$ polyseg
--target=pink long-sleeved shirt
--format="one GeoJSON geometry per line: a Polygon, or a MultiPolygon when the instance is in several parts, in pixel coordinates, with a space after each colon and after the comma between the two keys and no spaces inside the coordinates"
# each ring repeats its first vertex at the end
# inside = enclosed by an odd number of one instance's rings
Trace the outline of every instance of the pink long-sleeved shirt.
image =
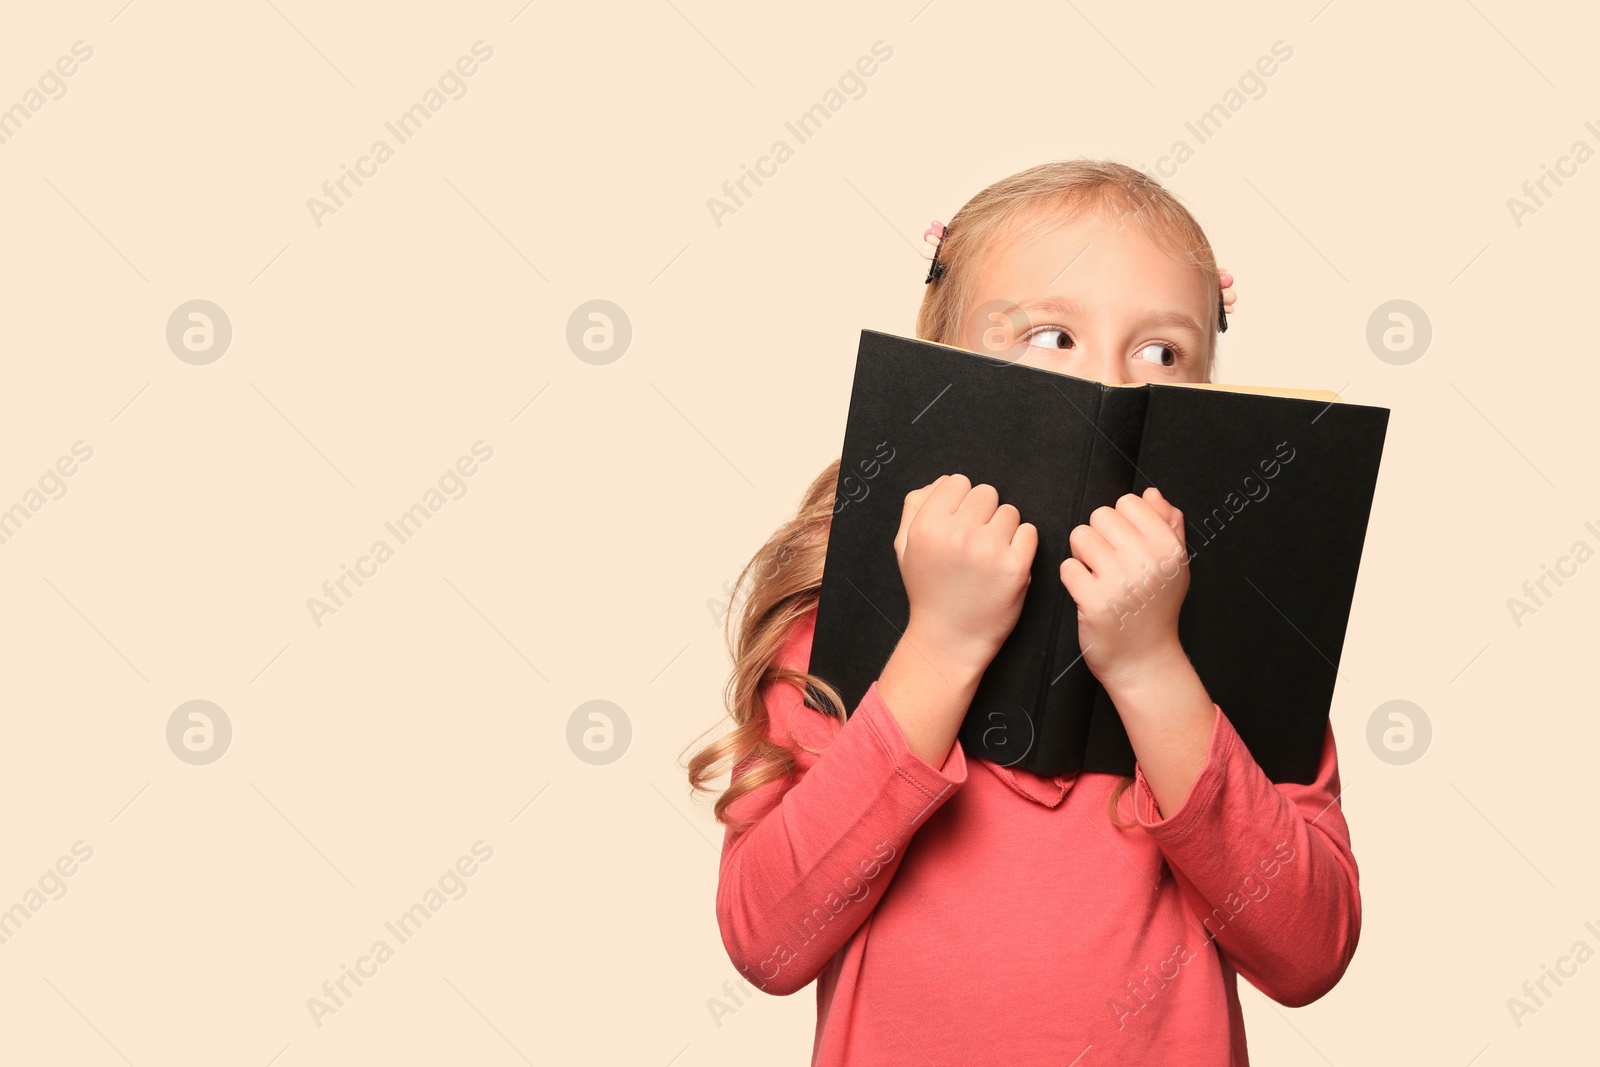
{"type": "MultiPolygon", "coordinates": [[[[814,1066],[902,1064],[948,1067],[996,1064],[1054,1067],[1160,1063],[1193,1067],[1245,1067],[1248,1063],[1236,974],[1287,1007],[1309,1004],[1335,986],[1355,952],[1361,917],[1358,875],[1342,810],[1333,732],[1328,729],[1317,779],[1309,785],[1271,783],[1216,705],[1207,763],[1180,808],[1163,816],[1140,768],[1119,805],[1120,828],[1110,822],[1107,803],[1118,776],[1089,772],[1047,778],[965,755],[958,740],[940,768],[914,754],[874,683],[845,724],[806,705],[797,686],[782,681],[763,687],[772,739],[797,753],[798,770],[739,799],[732,814],[760,820],[745,832],[726,829],[715,908],[728,955],[751,984],[772,994],[789,995],[818,980],[814,1066]]],[[[815,611],[789,634],[779,662],[803,670],[809,665],[815,611]]]]}

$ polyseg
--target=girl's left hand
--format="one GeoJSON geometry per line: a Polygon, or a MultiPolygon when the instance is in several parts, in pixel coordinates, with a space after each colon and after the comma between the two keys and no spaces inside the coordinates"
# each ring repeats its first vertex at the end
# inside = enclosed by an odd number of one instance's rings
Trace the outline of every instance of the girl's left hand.
{"type": "Polygon", "coordinates": [[[1178,637],[1178,616],[1190,582],[1183,515],[1152,486],[1141,496],[1125,493],[1114,507],[1095,508],[1088,523],[1075,527],[1068,540],[1073,554],[1060,565],[1060,578],[1078,608],[1079,638],[1085,664],[1104,686],[1135,677],[1165,657],[1182,652],[1178,637]]]}

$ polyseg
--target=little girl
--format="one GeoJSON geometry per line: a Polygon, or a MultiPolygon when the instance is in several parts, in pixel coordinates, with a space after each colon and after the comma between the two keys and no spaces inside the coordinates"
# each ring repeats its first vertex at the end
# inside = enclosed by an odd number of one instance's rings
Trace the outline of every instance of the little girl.
{"type": "MultiPolygon", "coordinates": [[[[1153,488],[1098,509],[1072,533],[1059,576],[1077,606],[1082,658],[1112,698],[1138,759],[1133,777],[1088,772],[1045,777],[966,755],[956,736],[982,674],[1017,620],[1037,543],[1036,529],[994,490],[955,471],[907,495],[894,545],[911,610],[900,644],[848,719],[836,689],[807,671],[839,465],[835,461],[813,481],[796,517],[774,533],[739,578],[735,667],[725,695],[737,729],[690,760],[690,783],[702,790],[718,765],[732,761],[731,783],[714,808],[725,829],[716,910],[725,949],[749,984],[775,995],[792,994],[817,979],[816,1067],[864,1064],[1239,1067],[1248,1061],[1236,976],[1287,1007],[1311,1004],[1339,982],[1357,946],[1362,910],[1330,725],[1314,783],[1271,783],[1210,697],[1178,643],[1178,615],[1188,583],[1184,517],[1153,488]],[[1136,613],[1115,610],[1124,582],[1183,564],[1136,613]]],[[[1036,165],[982,190],[938,231],[917,336],[1108,383],[1210,381],[1226,285],[1200,226],[1172,195],[1142,173],[1117,163],[1076,160],[1036,165]]]]}

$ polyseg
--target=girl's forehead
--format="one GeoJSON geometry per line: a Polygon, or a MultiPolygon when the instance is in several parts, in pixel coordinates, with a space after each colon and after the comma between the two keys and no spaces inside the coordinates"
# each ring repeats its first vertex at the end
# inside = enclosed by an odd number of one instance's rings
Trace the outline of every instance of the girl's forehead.
{"type": "Polygon", "coordinates": [[[1022,254],[1042,248],[1053,250],[1063,244],[1082,246],[1094,243],[1156,248],[1158,244],[1138,215],[1110,205],[1085,209],[1073,214],[1041,213],[1018,219],[996,231],[996,248],[1022,254]]]}
{"type": "Polygon", "coordinates": [[[1055,222],[1046,222],[998,239],[981,256],[974,280],[976,288],[993,296],[1003,292],[1018,298],[1025,294],[1105,287],[1120,290],[1135,284],[1142,290],[1160,290],[1167,298],[1205,302],[1207,294],[1203,277],[1194,265],[1163,247],[1135,220],[1097,214],[1055,222]]]}

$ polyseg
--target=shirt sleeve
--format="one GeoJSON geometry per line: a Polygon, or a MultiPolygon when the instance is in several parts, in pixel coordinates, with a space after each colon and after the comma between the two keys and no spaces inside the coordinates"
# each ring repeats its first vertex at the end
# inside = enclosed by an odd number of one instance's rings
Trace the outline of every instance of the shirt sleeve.
{"type": "MultiPolygon", "coordinates": [[[[780,680],[762,689],[770,720],[769,738],[794,752],[800,766],[790,776],[763,784],[730,805],[730,815],[759,820],[743,832],[727,827],[721,857],[716,906],[719,928],[731,960],[752,984],[775,996],[793,993],[810,984],[867,918],[891,880],[914,832],[967,780],[966,760],[958,740],[938,769],[912,751],[874,682],[846,723],[806,705],[794,683],[780,680]]],[[[733,771],[734,782],[749,770],[741,766],[733,771]]]]}
{"type": "Polygon", "coordinates": [[[1165,854],[1208,939],[1213,940],[1239,973],[1274,1001],[1294,1008],[1311,1003],[1330,991],[1342,976],[1356,950],[1361,918],[1358,869],[1351,850],[1349,831],[1338,800],[1341,791],[1332,725],[1328,726],[1316,779],[1309,784],[1273,783],[1260,768],[1218,705],[1213,704],[1215,717],[1207,762],[1178,810],[1163,815],[1139,765],[1135,771],[1135,816],[1165,854]]]}

